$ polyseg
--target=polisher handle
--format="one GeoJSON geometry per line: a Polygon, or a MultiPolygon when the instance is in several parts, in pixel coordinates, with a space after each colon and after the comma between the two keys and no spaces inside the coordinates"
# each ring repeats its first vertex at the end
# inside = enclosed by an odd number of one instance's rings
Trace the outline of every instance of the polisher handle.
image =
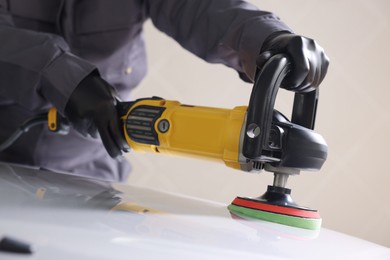
{"type": "Polygon", "coordinates": [[[291,120],[291,122],[313,130],[315,125],[315,121],[319,94],[319,89],[317,88],[316,90],[306,93],[295,93],[294,100],[293,110],[291,120]]]}
{"type": "MultiPolygon", "coordinates": [[[[278,90],[283,80],[288,74],[291,69],[291,63],[286,55],[278,54],[269,59],[261,71],[256,74],[255,82],[252,91],[249,103],[246,121],[243,149],[243,155],[247,158],[253,159],[258,161],[262,161],[262,157],[266,158],[267,154],[263,150],[268,148],[268,142],[271,130],[275,102],[278,90]]],[[[306,93],[295,93],[292,117],[291,121],[296,124],[300,125],[307,128],[313,129],[315,120],[318,95],[318,90],[306,93]]]]}

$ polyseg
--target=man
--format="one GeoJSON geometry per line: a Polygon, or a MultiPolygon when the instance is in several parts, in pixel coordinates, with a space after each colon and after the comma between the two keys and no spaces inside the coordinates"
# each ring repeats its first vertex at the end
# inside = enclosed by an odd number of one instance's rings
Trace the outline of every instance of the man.
{"type": "Polygon", "coordinates": [[[272,13],[258,10],[254,5],[237,0],[31,0],[0,0],[0,140],[6,139],[24,120],[41,111],[53,106],[69,119],[74,129],[66,136],[55,135],[43,127],[31,130],[6,150],[0,153],[0,160],[31,165],[116,181],[124,181],[131,168],[126,160],[112,159],[120,156],[124,145],[121,141],[115,107],[115,94],[124,100],[128,100],[130,90],[139,84],[146,72],[145,49],[142,34],[143,23],[150,18],[156,27],[179,42],[182,46],[208,62],[224,64],[236,70],[244,81],[253,81],[257,65],[260,69],[269,57],[276,53],[285,53],[291,57],[294,67],[292,73],[283,83],[283,87],[299,92],[305,92],[317,87],[325,76],[328,65],[328,60],[322,49],[313,40],[293,34],[289,28],[272,13]]]}

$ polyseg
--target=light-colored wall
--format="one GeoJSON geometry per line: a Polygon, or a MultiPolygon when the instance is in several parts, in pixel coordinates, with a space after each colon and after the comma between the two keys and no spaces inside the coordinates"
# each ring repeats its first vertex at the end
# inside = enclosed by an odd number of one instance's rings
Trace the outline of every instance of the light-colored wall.
{"type": "MultiPolygon", "coordinates": [[[[299,176],[290,178],[289,185],[292,189],[294,199],[300,204],[319,209],[323,219],[323,226],[385,245],[390,247],[390,173],[388,163],[390,163],[390,101],[389,69],[390,55],[389,47],[390,37],[390,0],[293,0],[289,1],[273,0],[252,0],[259,8],[275,12],[297,33],[316,39],[323,46],[331,60],[329,72],[321,87],[320,103],[317,118],[316,130],[326,138],[329,146],[329,157],[323,169],[318,173],[304,172],[299,176]]],[[[149,75],[133,93],[133,98],[146,97],[155,95],[189,104],[231,108],[238,105],[247,105],[252,85],[243,83],[237,76],[235,72],[221,65],[210,65],[183,50],[180,46],[154,28],[150,21],[145,25],[147,45],[149,53],[149,75]]],[[[134,169],[129,181],[136,184],[228,203],[236,196],[257,196],[263,193],[267,185],[272,183],[271,173],[250,174],[232,170],[220,164],[191,159],[175,158],[145,154],[137,154],[133,152],[128,156],[133,165],[134,169]]],[[[289,116],[293,94],[281,90],[277,102],[277,108],[289,116]]]]}

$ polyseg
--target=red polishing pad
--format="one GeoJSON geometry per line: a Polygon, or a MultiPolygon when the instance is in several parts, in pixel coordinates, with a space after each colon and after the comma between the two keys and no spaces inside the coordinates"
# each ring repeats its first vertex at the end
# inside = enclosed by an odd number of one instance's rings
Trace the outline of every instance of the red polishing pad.
{"type": "Polygon", "coordinates": [[[259,198],[250,198],[236,197],[228,207],[231,212],[236,214],[277,223],[301,228],[315,230],[320,228],[322,220],[317,210],[313,210],[308,208],[302,207],[293,202],[290,195],[291,190],[285,188],[270,186],[268,186],[267,192],[259,198]]]}
{"type": "Polygon", "coordinates": [[[253,199],[247,198],[237,197],[233,200],[232,204],[235,205],[253,209],[274,213],[286,215],[307,218],[320,218],[319,212],[315,210],[296,208],[288,206],[283,206],[273,205],[260,201],[253,199]]]}

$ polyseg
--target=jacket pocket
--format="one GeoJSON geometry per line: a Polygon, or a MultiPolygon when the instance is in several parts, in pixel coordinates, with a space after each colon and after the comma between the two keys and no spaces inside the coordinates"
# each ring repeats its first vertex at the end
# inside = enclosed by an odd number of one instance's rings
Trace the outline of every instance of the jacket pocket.
{"type": "Polygon", "coordinates": [[[57,18],[58,13],[61,5],[61,0],[27,0],[29,1],[23,0],[9,0],[8,5],[9,12],[14,16],[31,19],[39,21],[51,23],[55,23],[57,18]]]}
{"type": "Polygon", "coordinates": [[[74,7],[74,32],[79,35],[84,34],[99,33],[107,31],[124,30],[128,29],[133,24],[140,21],[142,18],[140,1],[128,0],[83,0],[77,2],[74,7]]]}

